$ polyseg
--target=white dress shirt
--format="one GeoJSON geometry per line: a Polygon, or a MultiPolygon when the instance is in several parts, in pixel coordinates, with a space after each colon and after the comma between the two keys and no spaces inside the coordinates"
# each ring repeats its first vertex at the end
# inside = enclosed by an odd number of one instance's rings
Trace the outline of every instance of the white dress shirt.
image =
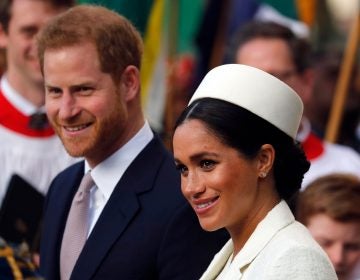
{"type": "MultiPolygon", "coordinates": [[[[88,235],[90,234],[107,202],[116,186],[119,181],[128,167],[132,162],[151,140],[154,136],[154,135],[147,121],[144,125],[138,132],[138,133],[123,146],[109,157],[99,164],[93,169],[91,171],[91,175],[96,185],[91,190],[91,195],[89,217],[89,230],[88,235]]],[[[85,173],[90,170],[89,164],[85,161],[85,173]]]]}

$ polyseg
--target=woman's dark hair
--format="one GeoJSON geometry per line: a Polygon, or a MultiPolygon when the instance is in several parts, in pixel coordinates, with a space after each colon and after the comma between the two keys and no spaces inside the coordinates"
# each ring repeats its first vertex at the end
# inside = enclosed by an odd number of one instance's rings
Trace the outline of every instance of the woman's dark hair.
{"type": "Polygon", "coordinates": [[[263,144],[270,144],[275,148],[274,174],[276,187],[280,197],[288,201],[297,193],[301,186],[304,173],[309,169],[310,164],[307,160],[302,148],[289,136],[267,121],[243,108],[226,101],[210,98],[203,98],[195,101],[183,111],[176,123],[175,128],[190,119],[196,119],[202,121],[209,130],[225,144],[239,151],[241,154],[250,159],[255,157],[263,144]]]}

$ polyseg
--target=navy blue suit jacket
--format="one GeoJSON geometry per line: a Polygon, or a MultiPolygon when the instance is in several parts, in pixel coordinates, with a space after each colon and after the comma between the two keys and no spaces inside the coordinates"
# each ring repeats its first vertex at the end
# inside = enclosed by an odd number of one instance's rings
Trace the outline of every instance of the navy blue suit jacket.
{"type": "MultiPolygon", "coordinates": [[[[215,254],[223,245],[229,237],[225,231],[209,233],[202,230],[195,214],[183,197],[180,188],[180,177],[174,166],[173,158],[166,150],[159,139],[155,137],[136,158],[126,171],[114,190],[87,241],[76,264],[71,277],[72,280],[101,279],[184,279],[188,280],[198,279],[205,270],[215,254]]],[[[45,212],[41,243],[41,271],[47,280],[59,279],[59,262],[60,248],[64,229],[71,202],[84,173],[84,163],[80,162],[72,166],[61,173],[55,178],[50,187],[45,205],[45,212]]]]}

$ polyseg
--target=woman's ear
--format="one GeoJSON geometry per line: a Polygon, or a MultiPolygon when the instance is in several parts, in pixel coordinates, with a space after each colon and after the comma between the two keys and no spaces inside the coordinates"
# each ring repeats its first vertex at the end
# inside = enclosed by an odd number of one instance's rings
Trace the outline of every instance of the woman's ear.
{"type": "Polygon", "coordinates": [[[120,86],[126,102],[130,101],[139,96],[140,92],[140,76],[139,69],[132,65],[128,65],[125,69],[122,74],[120,82],[120,86]]]}
{"type": "Polygon", "coordinates": [[[258,159],[258,176],[261,178],[265,178],[268,174],[272,168],[274,163],[275,157],[275,150],[273,146],[269,144],[265,144],[261,146],[261,147],[257,157],[258,159]]]}

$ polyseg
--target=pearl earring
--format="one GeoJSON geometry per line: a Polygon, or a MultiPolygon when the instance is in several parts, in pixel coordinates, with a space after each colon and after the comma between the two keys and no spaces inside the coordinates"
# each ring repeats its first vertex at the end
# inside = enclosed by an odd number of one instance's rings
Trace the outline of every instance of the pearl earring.
{"type": "Polygon", "coordinates": [[[261,173],[260,171],[259,177],[261,178],[265,178],[267,175],[267,173],[263,171],[261,173]]]}

